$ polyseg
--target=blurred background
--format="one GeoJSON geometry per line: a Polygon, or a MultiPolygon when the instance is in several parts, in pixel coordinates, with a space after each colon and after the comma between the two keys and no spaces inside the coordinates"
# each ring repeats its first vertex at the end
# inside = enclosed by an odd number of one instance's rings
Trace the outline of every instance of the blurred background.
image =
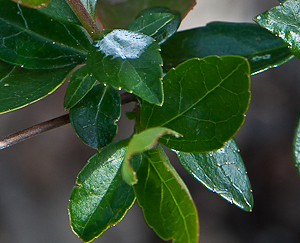
{"type": "MultiPolygon", "coordinates": [[[[275,243],[279,242],[292,243],[300,242],[300,180],[292,160],[292,142],[294,129],[300,107],[300,61],[295,58],[288,63],[252,77],[252,98],[245,122],[236,137],[252,185],[254,197],[254,208],[252,213],[244,212],[208,190],[184,171],[174,156],[170,153],[170,159],[188,186],[197,207],[200,221],[200,242],[207,243],[275,243]]],[[[0,152],[0,243],[54,243],[52,242],[77,243],[81,242],[72,232],[69,226],[67,207],[68,199],[78,173],[95,152],[86,146],[77,138],[70,125],[62,127],[6,149],[0,152]]],[[[211,21],[252,22],[253,17],[278,4],[278,0],[199,0],[197,5],[183,22],[180,29],[184,29],[202,26],[211,21]]],[[[66,83],[53,94],[41,101],[19,110],[0,116],[0,138],[31,126],[64,114],[63,102],[66,83]]],[[[135,204],[120,223],[103,234],[95,243],[141,243],[162,242],[146,224],[139,206],[135,204]]],[[[132,126],[124,116],[119,123],[119,138],[128,137],[132,132],[132,126]]],[[[132,103],[123,107],[123,112],[132,110],[132,103]]]]}

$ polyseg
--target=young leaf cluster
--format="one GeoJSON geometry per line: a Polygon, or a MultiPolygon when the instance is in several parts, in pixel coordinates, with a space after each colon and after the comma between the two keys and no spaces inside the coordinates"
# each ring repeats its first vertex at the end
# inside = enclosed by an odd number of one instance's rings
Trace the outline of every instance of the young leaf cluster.
{"type": "MultiPolygon", "coordinates": [[[[184,168],[199,182],[228,201],[246,211],[252,211],[253,201],[251,185],[234,137],[244,121],[250,100],[250,76],[286,62],[294,56],[300,57],[298,11],[300,3],[295,0],[287,0],[283,4],[260,15],[255,19],[264,29],[255,24],[214,22],[199,28],[183,31],[177,31],[182,18],[194,5],[195,1],[125,1],[117,6],[107,1],[98,0],[100,11],[99,18],[104,30],[95,29],[96,1],[63,0],[41,1],[26,0],[16,3],[9,0],[1,0],[0,16],[0,112],[3,113],[20,108],[36,101],[53,92],[70,76],[63,107],[69,111],[70,121],[78,137],[88,146],[96,150],[96,154],[91,158],[79,174],[71,194],[69,206],[70,224],[75,233],[85,242],[90,242],[111,226],[119,222],[137,199],[147,223],[162,239],[180,243],[197,243],[199,235],[198,214],[188,189],[169,161],[161,145],[175,152],[184,168]],[[130,114],[136,123],[134,134],[125,140],[113,141],[118,131],[117,122],[121,117],[121,103],[126,103],[122,97],[128,92],[136,102],[135,110],[130,114]]],[[[300,167],[300,130],[298,125],[294,146],[296,164],[300,167]]]]}

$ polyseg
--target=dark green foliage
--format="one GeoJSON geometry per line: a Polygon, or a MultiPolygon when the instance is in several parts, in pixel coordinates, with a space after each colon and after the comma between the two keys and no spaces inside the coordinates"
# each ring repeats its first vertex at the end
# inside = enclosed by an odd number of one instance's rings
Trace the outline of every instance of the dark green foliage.
{"type": "MultiPolygon", "coordinates": [[[[133,204],[136,198],[143,211],[147,223],[162,239],[180,243],[197,243],[199,235],[199,222],[196,208],[188,189],[169,161],[160,144],[175,151],[183,167],[202,184],[245,211],[252,211],[253,199],[250,182],[236,143],[233,138],[243,123],[250,101],[250,75],[281,65],[295,56],[300,57],[299,31],[300,5],[299,0],[288,0],[260,15],[255,20],[266,29],[254,24],[214,22],[199,28],[177,32],[181,20],[194,5],[196,1],[164,0],[128,0],[122,1],[98,0],[100,24],[107,29],[101,32],[95,27],[96,1],[75,0],[70,5],[64,0],[53,0],[45,7],[48,2],[43,0],[24,0],[25,7],[9,0],[0,0],[0,113],[11,111],[35,102],[56,90],[71,73],[64,101],[64,108],[69,111],[70,120],[77,135],[84,143],[97,151],[79,174],[71,194],[69,207],[70,223],[75,233],[85,242],[89,242],[103,233],[107,228],[118,223],[133,204]],[[121,105],[133,100],[137,103],[133,111],[127,116],[135,120],[135,131],[129,139],[113,142],[121,112],[121,105]]],[[[298,122],[294,140],[294,159],[299,172],[300,156],[300,130],[298,122]]]]}

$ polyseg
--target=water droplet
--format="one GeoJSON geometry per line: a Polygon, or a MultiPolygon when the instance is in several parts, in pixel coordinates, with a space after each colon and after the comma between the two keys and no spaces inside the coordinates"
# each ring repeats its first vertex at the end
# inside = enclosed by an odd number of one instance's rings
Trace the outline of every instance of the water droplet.
{"type": "Polygon", "coordinates": [[[245,170],[245,174],[248,174],[247,170],[246,172],[245,170]]]}
{"type": "Polygon", "coordinates": [[[238,149],[237,152],[240,153],[240,149],[238,149]]]}
{"type": "Polygon", "coordinates": [[[5,85],[4,83],[4,87],[8,87],[10,85],[6,83],[5,85]]]}
{"type": "Polygon", "coordinates": [[[217,153],[221,154],[225,154],[225,150],[226,149],[222,148],[218,150],[217,149],[217,153]]]}
{"type": "Polygon", "coordinates": [[[212,157],[213,155],[212,151],[211,153],[210,151],[209,156],[212,157]]]}
{"type": "Polygon", "coordinates": [[[198,166],[196,170],[199,171],[200,169],[198,166]]]}
{"type": "Polygon", "coordinates": [[[119,87],[118,90],[121,91],[121,87],[119,87]]]}
{"type": "Polygon", "coordinates": [[[130,94],[134,93],[132,92],[134,91],[129,91],[130,94]]]}
{"type": "Polygon", "coordinates": [[[261,16],[257,16],[257,20],[261,20],[261,16]]]}
{"type": "Polygon", "coordinates": [[[56,42],[52,42],[53,46],[55,43],[56,42]]]}
{"type": "Polygon", "coordinates": [[[102,85],[107,86],[107,84],[105,83],[102,85]]]}
{"type": "Polygon", "coordinates": [[[23,65],[19,66],[22,68],[25,66],[23,65]]]}
{"type": "Polygon", "coordinates": [[[252,188],[251,190],[250,188],[250,192],[253,192],[252,188]]]}

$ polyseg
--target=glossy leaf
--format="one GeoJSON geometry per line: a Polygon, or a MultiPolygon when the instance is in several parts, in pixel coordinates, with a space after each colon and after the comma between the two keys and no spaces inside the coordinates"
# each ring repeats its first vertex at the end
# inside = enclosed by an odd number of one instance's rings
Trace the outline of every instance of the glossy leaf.
{"type": "Polygon", "coordinates": [[[233,137],[244,121],[244,116],[249,104],[250,96],[250,81],[249,76],[250,74],[249,65],[245,58],[236,56],[216,57],[218,56],[211,56],[201,59],[191,59],[181,64],[167,73],[164,79],[165,100],[163,106],[155,106],[143,101],[141,108],[141,127],[146,128],[161,126],[169,128],[178,132],[184,136],[181,138],[176,138],[166,135],[158,141],[169,148],[185,152],[205,152],[217,149],[223,147],[225,143],[233,137]]]}
{"type": "Polygon", "coordinates": [[[102,83],[108,83],[116,89],[123,89],[128,92],[131,92],[148,101],[148,102],[160,105],[163,101],[162,70],[162,60],[159,51],[159,47],[153,38],[140,33],[126,30],[115,30],[111,31],[102,32],[102,37],[94,42],[87,59],[87,63],[95,77],[102,83]]]}
{"type": "Polygon", "coordinates": [[[180,162],[191,175],[209,189],[218,194],[225,199],[246,211],[252,211],[253,203],[253,198],[252,191],[249,179],[246,173],[245,167],[234,139],[232,139],[226,143],[224,147],[216,151],[205,153],[191,153],[177,152],[180,162]]]}
{"type": "Polygon", "coordinates": [[[169,38],[176,32],[179,26],[181,21],[180,14],[173,13],[169,9],[163,8],[154,8],[144,12],[133,22],[132,22],[128,28],[130,30],[137,31],[154,38],[159,45],[166,41],[169,38]]]}
{"type": "Polygon", "coordinates": [[[50,0],[13,0],[14,2],[18,2],[17,3],[26,7],[37,9],[38,7],[39,9],[42,8],[46,7],[49,4],[50,0]]]}
{"type": "Polygon", "coordinates": [[[50,94],[56,90],[64,81],[70,72],[74,67],[70,67],[59,69],[49,70],[27,70],[20,67],[11,65],[0,60],[0,113],[4,113],[23,107],[39,100],[50,94]]]}
{"type": "Polygon", "coordinates": [[[280,38],[286,43],[288,44],[292,53],[300,59],[300,30],[299,26],[300,22],[299,18],[300,16],[300,2],[296,0],[288,0],[283,2],[280,6],[277,6],[257,16],[254,20],[260,25],[264,28],[268,30],[280,38]]]}
{"type": "Polygon", "coordinates": [[[0,0],[1,7],[0,10],[0,59],[15,65],[30,69],[53,69],[71,66],[85,62],[87,52],[86,48],[90,47],[90,41],[85,32],[81,27],[71,24],[67,24],[54,20],[47,16],[33,9],[22,7],[15,3],[9,0],[0,0]]]}
{"type": "MultiPolygon", "coordinates": [[[[75,233],[85,242],[89,242],[100,235],[109,227],[118,223],[123,218],[127,211],[132,205],[135,199],[133,188],[123,181],[120,172],[121,165],[125,154],[127,143],[126,141],[120,141],[106,147],[99,153],[90,158],[87,164],[79,174],[76,181],[77,186],[73,188],[70,198],[69,209],[70,223],[75,233]]],[[[140,157],[136,155],[131,162],[137,170],[140,162],[140,157]]]]}
{"type": "Polygon", "coordinates": [[[89,14],[92,18],[93,19],[95,19],[96,7],[97,0],[80,0],[83,5],[89,14]]]}
{"type": "Polygon", "coordinates": [[[202,58],[211,55],[225,56],[228,55],[237,55],[246,57],[248,59],[251,69],[251,74],[258,73],[273,67],[276,67],[290,60],[293,56],[286,44],[267,31],[256,24],[244,23],[235,23],[213,22],[203,27],[177,32],[161,46],[162,50],[161,52],[164,62],[164,71],[166,72],[171,68],[191,58],[197,57],[202,58]]]}
{"type": "Polygon", "coordinates": [[[156,233],[160,237],[164,240],[169,240],[173,239],[173,243],[197,243],[199,234],[198,229],[198,217],[196,209],[188,190],[186,186],[170,163],[166,155],[160,146],[150,151],[146,152],[141,165],[138,171],[138,183],[133,187],[139,204],[143,210],[144,217],[147,223],[156,233]]]}
{"type": "Polygon", "coordinates": [[[70,110],[70,120],[73,127],[75,131],[81,140],[89,146],[97,150],[99,150],[103,147],[111,143],[117,132],[117,127],[116,122],[120,117],[121,108],[120,107],[120,97],[117,91],[108,86],[97,85],[79,102],[72,108],[70,110]]]}
{"type": "Polygon", "coordinates": [[[137,183],[136,173],[131,167],[129,162],[131,157],[135,155],[136,154],[142,153],[148,150],[149,150],[155,146],[159,138],[165,134],[170,134],[177,137],[180,137],[180,134],[170,129],[162,127],[154,127],[156,128],[152,128],[145,130],[138,134],[133,135],[133,136],[128,145],[128,149],[125,154],[125,157],[124,162],[122,168],[122,174],[123,178],[129,185],[133,185],[137,183]]]}
{"type": "Polygon", "coordinates": [[[183,18],[193,7],[197,2],[194,0],[184,0],[186,1],[178,0],[138,0],[140,1],[132,0],[124,0],[120,1],[110,0],[98,0],[99,19],[102,26],[106,29],[127,28],[131,22],[133,22],[137,15],[143,10],[152,7],[157,7],[157,6],[169,8],[169,9],[176,10],[180,12],[183,18]]]}
{"type": "Polygon", "coordinates": [[[49,4],[45,8],[39,9],[37,10],[48,16],[54,19],[64,22],[71,23],[79,25],[81,25],[81,24],[77,17],[72,10],[66,0],[51,0],[49,4]]]}
{"type": "Polygon", "coordinates": [[[300,175],[300,118],[298,118],[297,125],[295,131],[293,142],[293,156],[295,164],[296,167],[299,175],[300,175]]]}
{"type": "Polygon", "coordinates": [[[65,109],[69,109],[73,107],[75,105],[90,91],[96,82],[97,80],[90,74],[88,69],[87,66],[84,66],[74,72],[71,77],[67,88],[64,101],[64,105],[65,109]]]}

